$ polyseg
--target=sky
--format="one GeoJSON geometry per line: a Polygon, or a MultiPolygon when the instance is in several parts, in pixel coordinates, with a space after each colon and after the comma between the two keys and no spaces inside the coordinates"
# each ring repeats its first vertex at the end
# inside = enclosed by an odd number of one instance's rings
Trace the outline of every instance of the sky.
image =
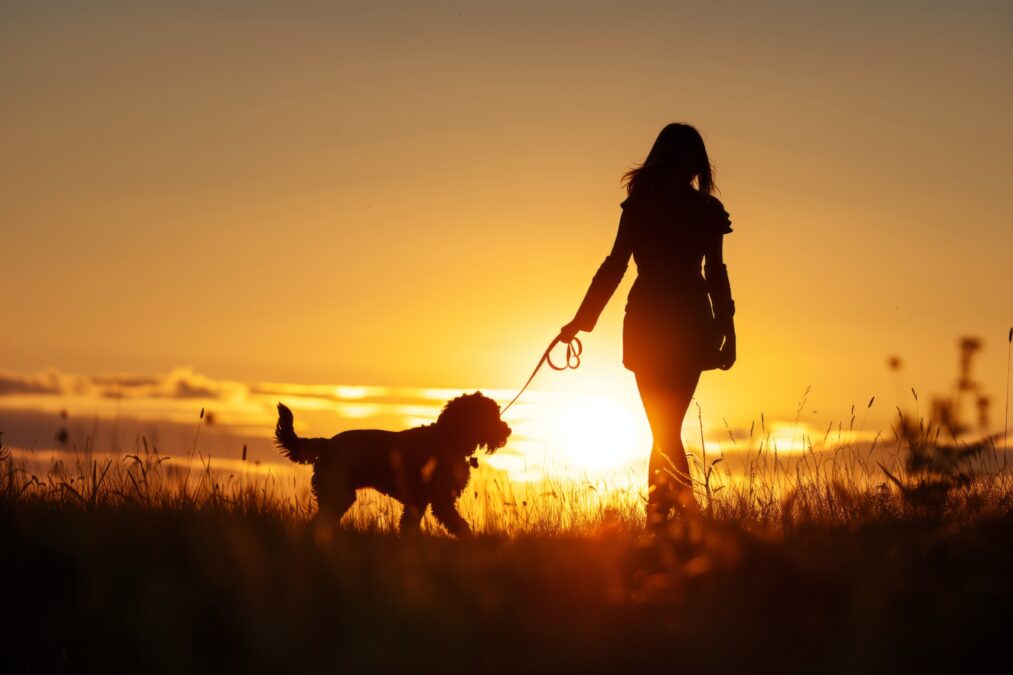
{"type": "MultiPolygon", "coordinates": [[[[815,425],[848,417],[849,406],[878,396],[874,423],[886,426],[894,405],[913,406],[907,391],[945,392],[957,376],[957,340],[967,334],[984,340],[974,373],[993,400],[993,422],[1001,417],[1013,299],[1010,177],[1013,173],[1013,8],[1007,2],[516,2],[91,2],[36,2],[0,4],[0,242],[3,288],[0,371],[23,378],[42,372],[161,374],[180,368],[220,381],[517,390],[558,328],[571,318],[616,232],[623,172],[643,159],[663,124],[688,121],[703,131],[734,231],[724,243],[737,313],[739,361],[731,371],[705,373],[697,397],[709,418],[745,426],[760,413],[791,419],[809,387],[802,414],[815,425]],[[901,372],[886,369],[889,355],[902,357],[901,372]]],[[[636,273],[634,266],[590,336],[580,371],[539,375],[535,389],[611,396],[637,409],[634,379],[621,365],[621,325],[625,296],[636,273]]]]}

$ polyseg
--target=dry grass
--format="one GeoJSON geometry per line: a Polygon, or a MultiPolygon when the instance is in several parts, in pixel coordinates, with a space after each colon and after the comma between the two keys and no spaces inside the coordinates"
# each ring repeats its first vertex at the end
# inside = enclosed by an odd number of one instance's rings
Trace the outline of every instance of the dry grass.
{"type": "MultiPolygon", "coordinates": [[[[802,432],[788,444],[805,450],[780,449],[762,421],[742,440],[728,431],[729,441],[709,457],[702,444],[690,454],[692,479],[698,500],[709,520],[768,534],[803,525],[837,525],[932,515],[953,520],[972,518],[984,512],[1006,516],[1013,505],[1013,472],[991,436],[971,442],[952,437],[944,444],[942,429],[901,415],[885,442],[880,434],[864,442],[853,411],[850,424],[829,425],[822,438],[814,439],[802,432]]],[[[57,509],[113,508],[179,511],[227,511],[247,517],[263,517],[294,525],[307,521],[315,511],[307,469],[287,464],[261,465],[239,460],[215,460],[198,450],[199,426],[192,446],[181,458],[164,456],[138,436],[133,452],[119,456],[102,455],[87,445],[81,452],[16,452],[0,445],[0,497],[10,507],[44,504],[57,509]]],[[[645,495],[642,478],[627,472],[614,480],[561,478],[527,482],[511,481],[506,474],[482,466],[458,505],[477,533],[494,536],[549,535],[589,535],[604,526],[638,530],[643,522],[645,495]]],[[[364,491],[342,525],[355,532],[395,532],[401,505],[371,491],[364,491]]],[[[426,529],[436,534],[440,528],[427,516],[426,529]]]]}
{"type": "Polygon", "coordinates": [[[784,452],[760,424],[746,439],[734,439],[723,452],[698,453],[691,466],[704,517],[682,520],[652,538],[642,532],[644,492],[597,482],[567,480],[515,483],[485,469],[459,503],[481,537],[462,543],[440,535],[407,539],[391,536],[400,506],[368,492],[337,531],[308,525],[314,510],[305,471],[206,458],[196,443],[184,457],[168,460],[139,438],[134,453],[106,457],[86,447],[80,455],[0,452],[0,572],[7,581],[0,605],[0,634],[10,646],[9,671],[98,670],[177,672],[313,670],[442,672],[463,668],[480,672],[591,672],[674,667],[702,672],[931,672],[979,669],[1001,652],[1007,608],[1013,596],[1008,570],[1013,563],[1012,476],[993,441],[943,443],[937,429],[900,419],[888,441],[858,442],[853,422],[816,439],[803,438],[805,452],[784,452]]]}

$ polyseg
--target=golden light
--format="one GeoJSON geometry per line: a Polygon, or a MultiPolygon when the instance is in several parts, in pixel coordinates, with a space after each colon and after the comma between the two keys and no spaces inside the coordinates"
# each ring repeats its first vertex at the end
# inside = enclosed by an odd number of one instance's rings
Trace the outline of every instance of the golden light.
{"type": "Polygon", "coordinates": [[[638,437],[632,416],[625,406],[614,399],[604,396],[582,396],[565,405],[559,416],[554,420],[551,433],[554,447],[562,454],[562,459],[574,469],[597,471],[624,468],[647,455],[647,449],[638,447],[638,437]]]}

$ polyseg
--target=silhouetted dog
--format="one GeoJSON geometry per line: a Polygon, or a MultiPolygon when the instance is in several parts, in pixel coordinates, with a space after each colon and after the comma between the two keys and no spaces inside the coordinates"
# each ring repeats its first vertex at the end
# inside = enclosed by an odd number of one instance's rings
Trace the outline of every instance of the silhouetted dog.
{"type": "Polygon", "coordinates": [[[511,432],[509,426],[500,420],[499,406],[491,399],[477,392],[460,396],[446,404],[435,423],[396,432],[377,430],[349,430],[330,438],[298,438],[293,428],[293,415],[285,405],[278,404],[279,417],[275,435],[276,444],[287,457],[295,462],[314,465],[312,486],[318,502],[318,517],[336,524],[356,500],[356,489],[370,487],[403,503],[404,509],[400,522],[401,533],[418,529],[428,505],[432,504],[434,517],[456,536],[471,534],[469,526],[456,509],[456,501],[469,481],[471,468],[477,467],[477,460],[472,456],[481,445],[490,454],[504,445],[511,432]]]}

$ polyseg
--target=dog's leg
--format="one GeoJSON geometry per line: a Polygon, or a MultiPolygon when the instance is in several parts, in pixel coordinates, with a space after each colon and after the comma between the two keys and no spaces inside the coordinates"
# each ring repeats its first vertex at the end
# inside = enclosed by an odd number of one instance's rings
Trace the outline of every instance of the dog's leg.
{"type": "Polygon", "coordinates": [[[459,538],[471,535],[471,530],[468,524],[456,509],[456,497],[451,497],[433,503],[433,511],[434,515],[437,519],[450,533],[459,538]]]}
{"type": "Polygon", "coordinates": [[[342,491],[338,493],[330,493],[318,495],[318,510],[313,519],[315,524],[322,524],[334,527],[338,526],[344,514],[349,510],[356,500],[356,492],[352,491],[342,491]]]}
{"type": "Polygon", "coordinates": [[[405,504],[399,523],[399,531],[402,536],[418,533],[420,530],[421,521],[425,514],[426,504],[421,507],[405,504]]]}

